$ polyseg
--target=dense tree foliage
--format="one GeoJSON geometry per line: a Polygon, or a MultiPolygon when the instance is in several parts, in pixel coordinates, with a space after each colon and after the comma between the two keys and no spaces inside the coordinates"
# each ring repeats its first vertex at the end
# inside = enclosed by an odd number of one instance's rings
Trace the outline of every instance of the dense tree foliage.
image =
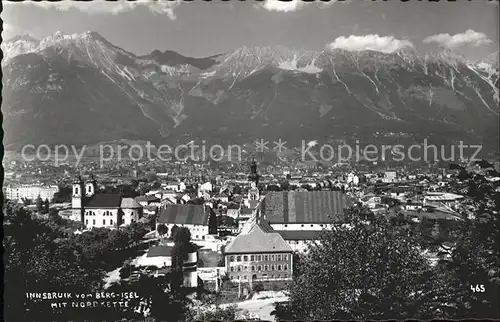
{"type": "Polygon", "coordinates": [[[499,318],[500,268],[499,246],[500,242],[500,199],[495,184],[485,179],[481,173],[473,173],[462,170],[458,174],[458,181],[452,192],[468,191],[468,197],[463,203],[473,209],[462,212],[462,220],[451,221],[447,220],[424,219],[416,224],[403,217],[395,217],[391,220],[362,216],[360,209],[351,209],[348,213],[348,227],[340,227],[324,232],[320,243],[310,247],[308,256],[301,257],[294,267],[294,280],[290,289],[290,302],[276,304],[274,314],[281,319],[365,319],[490,318],[499,318]],[[423,255],[423,251],[438,256],[437,264],[433,264],[423,255]]]}
{"type": "Polygon", "coordinates": [[[159,225],[158,226],[157,231],[160,236],[162,236],[168,233],[168,227],[166,225],[162,224],[161,224],[159,225]]]}
{"type": "Polygon", "coordinates": [[[407,317],[428,318],[435,317],[434,312],[428,307],[432,304],[426,297],[433,285],[433,279],[430,267],[418,249],[416,240],[411,235],[406,227],[398,226],[394,228],[388,220],[382,219],[373,220],[370,224],[361,220],[355,211],[349,211],[348,216],[351,227],[338,227],[334,230],[325,232],[319,244],[312,246],[306,259],[301,262],[300,268],[301,274],[294,280],[290,292],[293,317],[307,319],[398,319],[407,317]]]}
{"type": "Polygon", "coordinates": [[[14,321],[42,320],[46,318],[50,318],[53,313],[49,306],[33,307],[34,303],[24,301],[27,292],[49,292],[53,291],[60,292],[64,290],[74,292],[87,292],[97,289],[100,285],[102,276],[99,271],[84,269],[82,252],[74,243],[68,242],[62,229],[53,229],[47,221],[32,218],[30,213],[22,209],[9,209],[5,211],[6,216],[4,227],[4,259],[5,267],[4,284],[6,297],[4,302],[5,320],[14,321]]]}

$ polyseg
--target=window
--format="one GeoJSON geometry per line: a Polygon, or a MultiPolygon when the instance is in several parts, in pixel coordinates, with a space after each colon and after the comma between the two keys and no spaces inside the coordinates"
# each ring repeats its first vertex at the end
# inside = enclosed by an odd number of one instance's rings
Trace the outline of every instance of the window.
{"type": "Polygon", "coordinates": [[[241,256],[237,256],[236,259],[239,263],[241,260],[241,256]]]}
{"type": "Polygon", "coordinates": [[[258,271],[261,271],[262,270],[262,266],[260,265],[258,265],[257,268],[258,271]]]}
{"type": "Polygon", "coordinates": [[[262,260],[262,256],[261,255],[257,255],[257,261],[261,261],[262,260]]]}
{"type": "Polygon", "coordinates": [[[281,277],[280,273],[279,275],[278,273],[277,278],[280,279],[281,277]]]}
{"type": "Polygon", "coordinates": [[[286,254],[283,255],[283,260],[288,260],[288,255],[286,254]]]}
{"type": "Polygon", "coordinates": [[[229,259],[230,262],[234,262],[234,256],[230,256],[229,259]]]}
{"type": "Polygon", "coordinates": [[[268,260],[268,255],[264,255],[264,261],[268,261],[269,259],[268,260]]]}
{"type": "Polygon", "coordinates": [[[251,267],[251,271],[255,271],[255,266],[252,265],[251,267]]]}
{"type": "Polygon", "coordinates": [[[269,266],[267,265],[265,265],[264,268],[265,271],[268,271],[269,270],[269,266]]]}
{"type": "Polygon", "coordinates": [[[271,275],[271,278],[274,279],[275,277],[275,275],[271,275]]]}
{"type": "Polygon", "coordinates": [[[93,221],[93,225],[95,225],[96,224],[96,220],[94,219],[93,221]]]}
{"type": "Polygon", "coordinates": [[[113,225],[113,221],[114,220],[110,219],[110,225],[113,225]]]}
{"type": "Polygon", "coordinates": [[[88,218],[86,221],[86,225],[88,225],[88,218]]]}
{"type": "Polygon", "coordinates": [[[231,266],[230,269],[231,272],[234,272],[234,266],[231,266]]]}
{"type": "Polygon", "coordinates": [[[79,190],[78,187],[75,187],[75,194],[78,195],[79,194],[79,190]]]}
{"type": "Polygon", "coordinates": [[[237,277],[238,281],[240,278],[239,274],[237,277]]]}
{"type": "Polygon", "coordinates": [[[281,261],[281,255],[280,254],[276,255],[277,259],[275,260],[280,261],[281,261]]]}
{"type": "Polygon", "coordinates": [[[286,264],[284,264],[283,267],[284,270],[288,270],[288,265],[286,264]]]}
{"type": "Polygon", "coordinates": [[[88,192],[91,192],[91,186],[88,187],[88,192]]]}
{"type": "Polygon", "coordinates": [[[284,278],[288,278],[288,275],[286,274],[284,274],[284,278]]]}
{"type": "Polygon", "coordinates": [[[247,275],[244,275],[243,278],[245,280],[249,279],[248,278],[247,275]]]}
{"type": "Polygon", "coordinates": [[[103,220],[103,225],[107,224],[106,223],[106,220],[104,218],[103,220]]]}
{"type": "Polygon", "coordinates": [[[241,266],[237,266],[237,271],[240,272],[241,270],[241,266]]]}
{"type": "Polygon", "coordinates": [[[243,256],[243,261],[246,261],[244,262],[248,261],[248,256],[246,255],[243,256]]]}
{"type": "Polygon", "coordinates": [[[271,265],[271,271],[275,271],[275,265],[271,265]]]}
{"type": "Polygon", "coordinates": [[[281,265],[277,265],[277,270],[280,271],[281,271],[282,267],[281,265]]]}
{"type": "Polygon", "coordinates": [[[255,259],[254,260],[254,255],[251,255],[250,257],[250,261],[254,261],[255,259]]]}
{"type": "Polygon", "coordinates": [[[267,274],[263,274],[262,276],[265,280],[267,278],[267,274]]]}
{"type": "Polygon", "coordinates": [[[230,279],[233,280],[234,278],[234,276],[230,276],[230,279]]]}
{"type": "Polygon", "coordinates": [[[273,255],[269,256],[272,258],[269,260],[274,261],[275,259],[275,255],[273,255]]]}

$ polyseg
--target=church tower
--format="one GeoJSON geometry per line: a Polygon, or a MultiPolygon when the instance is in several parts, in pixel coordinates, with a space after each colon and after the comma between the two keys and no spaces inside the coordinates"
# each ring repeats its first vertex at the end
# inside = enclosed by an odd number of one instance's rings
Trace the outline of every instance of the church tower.
{"type": "Polygon", "coordinates": [[[85,184],[85,196],[87,197],[91,197],[96,193],[97,187],[97,182],[94,176],[92,174],[91,176],[91,180],[85,184]]]}
{"type": "Polygon", "coordinates": [[[259,200],[260,196],[259,191],[257,186],[259,181],[260,176],[257,172],[257,165],[255,160],[253,160],[250,166],[250,173],[248,177],[248,178],[251,183],[251,187],[248,193],[248,200],[259,200]]]}
{"type": "Polygon", "coordinates": [[[72,208],[73,216],[74,220],[77,220],[82,222],[83,224],[83,211],[84,213],[83,207],[85,191],[84,181],[82,179],[79,175],[73,183],[72,188],[73,186],[72,197],[72,208]]]}
{"type": "Polygon", "coordinates": [[[254,159],[251,163],[250,168],[250,173],[248,177],[249,181],[254,182],[257,187],[259,180],[260,176],[257,172],[257,164],[255,160],[254,159]]]}

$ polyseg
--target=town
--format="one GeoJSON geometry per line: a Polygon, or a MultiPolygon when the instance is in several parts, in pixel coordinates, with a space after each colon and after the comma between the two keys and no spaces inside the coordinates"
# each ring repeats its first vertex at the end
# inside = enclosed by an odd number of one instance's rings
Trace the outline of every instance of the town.
{"type": "MultiPolygon", "coordinates": [[[[68,166],[52,167],[46,163],[14,161],[5,165],[6,179],[4,190],[5,205],[26,209],[35,219],[63,223],[67,237],[118,239],[113,231],[132,231],[135,236],[115,245],[121,262],[109,255],[110,263],[103,259],[101,290],[111,290],[118,285],[140,283],[144,278],[161,279],[172,273],[178,263],[174,250],[178,241],[191,244],[181,262],[182,280],[180,287],[216,296],[222,308],[232,304],[246,309],[238,318],[271,320],[275,303],[288,301],[287,291],[297,274],[295,262],[307,255],[310,247],[321,241],[323,232],[346,222],[346,211],[355,208],[364,219],[389,218],[393,223],[402,220],[416,226],[427,223],[440,228],[466,219],[474,221],[476,212],[469,187],[462,185],[468,172],[476,173],[498,193],[500,189],[499,165],[483,161],[472,164],[448,164],[447,168],[430,165],[409,170],[404,167],[389,169],[381,165],[371,170],[351,164],[326,168],[289,165],[260,169],[254,158],[238,165],[224,165],[235,170],[179,162],[165,166],[152,165],[116,164],[113,170],[102,170],[90,162],[81,169],[68,166]]],[[[439,261],[441,249],[422,249],[422,253],[434,266],[439,261]]],[[[135,308],[135,312],[147,316],[151,309],[145,302],[135,308]]],[[[8,210],[5,222],[9,222],[8,210]]]]}

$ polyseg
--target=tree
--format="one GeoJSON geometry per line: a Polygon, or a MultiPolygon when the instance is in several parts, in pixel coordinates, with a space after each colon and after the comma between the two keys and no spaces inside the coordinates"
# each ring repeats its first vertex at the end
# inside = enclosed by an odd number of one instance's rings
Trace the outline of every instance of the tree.
{"type": "Polygon", "coordinates": [[[41,212],[42,210],[43,212],[43,203],[42,199],[40,195],[39,194],[36,200],[36,207],[37,211],[41,212]]]}
{"type": "Polygon", "coordinates": [[[217,217],[214,211],[211,208],[207,211],[209,211],[209,217],[208,222],[209,230],[209,234],[217,234],[218,230],[218,224],[217,217]]]}
{"type": "Polygon", "coordinates": [[[191,238],[191,234],[189,229],[185,227],[180,227],[173,236],[173,239],[175,244],[179,244],[186,245],[190,243],[191,238]]]}
{"type": "Polygon", "coordinates": [[[195,245],[191,243],[191,235],[189,229],[185,227],[181,227],[177,229],[177,230],[174,236],[173,235],[174,245],[171,255],[172,257],[172,289],[174,293],[179,293],[181,287],[183,283],[183,265],[184,261],[188,258],[188,254],[196,251],[195,245]]]}
{"type": "Polygon", "coordinates": [[[447,316],[451,318],[498,318],[498,308],[500,288],[500,256],[499,252],[500,238],[500,218],[499,214],[500,198],[499,193],[494,191],[493,186],[482,183],[482,178],[473,176],[468,172],[468,187],[475,187],[481,186],[482,197],[473,199],[475,219],[470,219],[466,216],[452,227],[448,227],[452,236],[454,247],[448,247],[442,245],[440,254],[442,258],[436,269],[445,286],[446,294],[445,301],[450,304],[446,312],[447,316]],[[480,290],[483,284],[484,291],[480,290]]]}
{"type": "Polygon", "coordinates": [[[62,234],[62,230],[52,228],[48,221],[32,218],[31,214],[22,208],[18,208],[8,212],[9,216],[6,220],[4,227],[5,236],[4,241],[4,259],[5,267],[4,284],[5,292],[10,295],[5,298],[4,307],[5,321],[14,321],[54,320],[52,309],[44,303],[25,302],[27,292],[91,292],[97,290],[101,283],[102,275],[96,270],[88,270],[84,268],[81,254],[78,248],[62,234]]]}
{"type": "Polygon", "coordinates": [[[171,233],[170,235],[173,240],[174,238],[175,234],[176,236],[178,229],[179,231],[179,227],[178,226],[174,224],[171,229],[171,233]]]}
{"type": "Polygon", "coordinates": [[[216,305],[215,309],[208,310],[206,309],[201,309],[198,307],[195,309],[190,310],[190,314],[188,316],[185,321],[189,322],[202,321],[221,321],[228,322],[233,321],[237,319],[240,311],[241,311],[236,304],[233,304],[223,308],[218,305],[216,305]]]}
{"type": "Polygon", "coordinates": [[[44,202],[43,207],[43,211],[41,212],[47,214],[49,213],[50,205],[49,201],[47,198],[44,202]]]}
{"type": "Polygon", "coordinates": [[[157,230],[158,234],[161,236],[162,236],[168,233],[168,228],[167,226],[163,224],[159,224],[157,230]]]}
{"type": "Polygon", "coordinates": [[[217,226],[226,227],[237,227],[237,224],[235,219],[229,216],[225,215],[220,215],[222,216],[217,216],[217,226]]]}
{"type": "Polygon", "coordinates": [[[360,220],[358,210],[351,209],[347,213],[347,221],[351,227],[336,225],[334,229],[323,232],[319,243],[310,246],[308,256],[301,259],[300,267],[301,275],[294,279],[290,291],[290,308],[293,312],[286,312],[296,318],[309,320],[318,319],[391,319],[420,318],[424,319],[438,316],[436,307],[432,304],[435,280],[430,266],[417,247],[417,241],[406,226],[392,226],[387,219],[377,218],[368,223],[360,220]]]}

